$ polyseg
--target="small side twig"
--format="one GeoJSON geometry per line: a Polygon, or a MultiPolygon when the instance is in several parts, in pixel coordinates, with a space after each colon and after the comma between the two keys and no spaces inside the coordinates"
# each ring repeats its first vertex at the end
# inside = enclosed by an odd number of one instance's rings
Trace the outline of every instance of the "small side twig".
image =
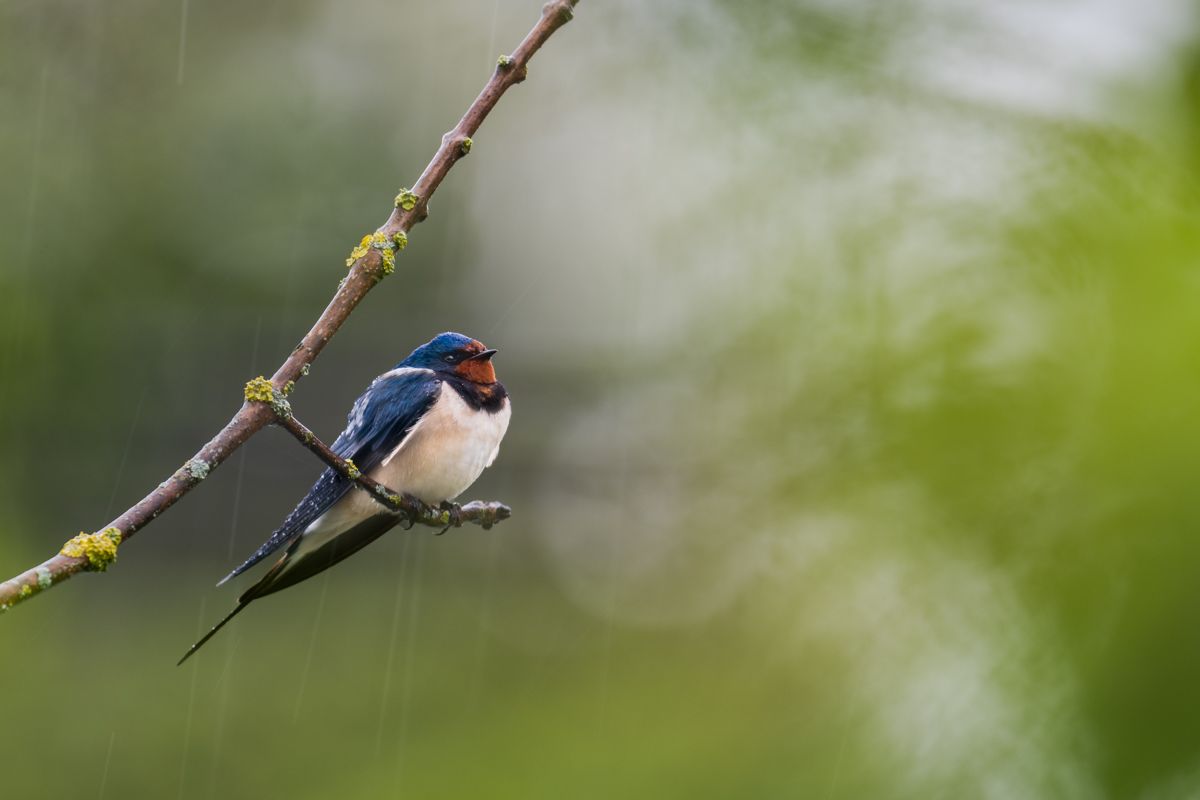
{"type": "Polygon", "coordinates": [[[293,415],[280,415],[278,425],[290,433],[304,446],[341,475],[355,482],[357,486],[390,511],[412,523],[441,528],[460,527],[466,523],[475,523],[486,529],[511,516],[511,509],[504,503],[475,501],[461,506],[453,505],[447,508],[434,507],[410,495],[398,493],[361,472],[352,462],[341,458],[293,415]]]}

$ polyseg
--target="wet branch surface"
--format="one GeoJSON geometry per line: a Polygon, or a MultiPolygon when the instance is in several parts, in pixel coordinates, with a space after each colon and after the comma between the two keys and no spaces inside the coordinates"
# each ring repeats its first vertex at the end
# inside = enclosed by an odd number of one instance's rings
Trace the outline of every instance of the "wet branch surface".
{"type": "MultiPolygon", "coordinates": [[[[280,399],[308,372],[308,368],[370,290],[391,272],[396,252],[406,244],[408,231],[427,217],[429,200],[456,162],[470,152],[473,136],[504,93],[525,79],[529,60],[559,27],[571,20],[577,0],[552,0],[543,7],[540,19],[510,55],[501,56],[491,77],[454,128],[443,135],[439,148],[411,190],[402,192],[386,222],[377,230],[373,244],[354,249],[350,272],[314,325],[270,379],[270,393],[280,399]]],[[[277,403],[253,398],[248,384],[245,401],[233,418],[184,465],[100,531],[75,537],[58,554],[0,584],[0,612],[83,571],[102,571],[115,559],[118,548],[203,481],[239,447],[270,423],[278,422],[335,469],[352,478],[349,467],[277,403]]],[[[486,527],[509,516],[508,508],[498,503],[468,503],[456,511],[437,510],[411,498],[402,497],[359,474],[354,480],[387,507],[415,522],[443,527],[470,521],[486,527]]]]}

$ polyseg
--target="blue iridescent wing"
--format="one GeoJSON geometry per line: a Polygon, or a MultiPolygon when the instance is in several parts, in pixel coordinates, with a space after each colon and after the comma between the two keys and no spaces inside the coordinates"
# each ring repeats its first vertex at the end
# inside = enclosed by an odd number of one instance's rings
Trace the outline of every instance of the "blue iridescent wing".
{"type": "MultiPolygon", "coordinates": [[[[440,383],[431,371],[420,369],[402,368],[383,374],[358,398],[348,416],[346,428],[330,447],[340,457],[351,459],[364,474],[370,472],[399,444],[434,403],[440,390],[440,383]]],[[[305,496],[274,533],[249,558],[220,581],[219,585],[244,572],[294,539],[345,495],[353,483],[327,467],[305,496]]]]}

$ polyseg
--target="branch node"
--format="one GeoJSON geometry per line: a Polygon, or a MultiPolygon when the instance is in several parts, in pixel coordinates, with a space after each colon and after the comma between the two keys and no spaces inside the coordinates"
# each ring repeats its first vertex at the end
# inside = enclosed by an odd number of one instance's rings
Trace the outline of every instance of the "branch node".
{"type": "MultiPolygon", "coordinates": [[[[117,548],[122,538],[122,532],[113,526],[91,534],[81,532],[63,545],[59,553],[68,557],[84,559],[87,563],[86,570],[91,571],[104,571],[117,559],[117,548]]],[[[32,594],[32,588],[27,585],[21,590],[29,589],[32,594]]],[[[39,572],[39,586],[42,582],[42,577],[39,572]]]]}
{"type": "MultiPolygon", "coordinates": [[[[497,73],[504,73],[512,70],[516,63],[512,57],[503,53],[497,60],[497,73]]],[[[527,64],[522,64],[518,73],[512,79],[512,83],[521,83],[528,77],[528,68],[527,64]]]]}
{"type": "Polygon", "coordinates": [[[285,419],[292,416],[292,410],[289,402],[281,391],[276,391],[272,401],[271,406],[277,418],[281,419],[285,419]]]}
{"type": "Polygon", "coordinates": [[[197,482],[204,480],[208,475],[211,469],[211,465],[202,458],[193,458],[184,464],[184,468],[194,481],[197,482]]]}
{"type": "MultiPolygon", "coordinates": [[[[359,243],[351,252],[346,261],[347,267],[352,267],[356,262],[364,257],[373,249],[379,251],[382,277],[392,274],[395,268],[395,253],[407,246],[407,236],[403,231],[399,231],[390,237],[380,229],[373,233],[363,236],[359,243]]],[[[397,195],[396,203],[397,207],[403,207],[401,196],[397,195]]],[[[410,192],[413,198],[417,197],[410,192]]]]}
{"type": "Polygon", "coordinates": [[[473,143],[472,139],[469,137],[463,137],[459,143],[459,151],[462,156],[468,155],[472,149],[473,143]]]}
{"type": "Polygon", "coordinates": [[[244,393],[245,400],[249,402],[264,402],[269,403],[273,400],[274,394],[274,387],[264,376],[260,375],[250,380],[245,384],[244,393]]]}
{"type": "Polygon", "coordinates": [[[420,200],[419,196],[406,187],[402,187],[393,204],[404,211],[411,211],[420,200]]]}
{"type": "Polygon", "coordinates": [[[244,391],[244,397],[247,402],[262,402],[270,405],[278,418],[282,419],[290,417],[292,413],[290,404],[286,398],[286,392],[275,388],[273,384],[264,377],[260,375],[247,382],[244,391]]]}
{"type": "Polygon", "coordinates": [[[554,15],[559,26],[572,21],[574,14],[573,7],[576,3],[571,0],[553,0],[543,5],[543,15],[548,16],[554,15]]]}

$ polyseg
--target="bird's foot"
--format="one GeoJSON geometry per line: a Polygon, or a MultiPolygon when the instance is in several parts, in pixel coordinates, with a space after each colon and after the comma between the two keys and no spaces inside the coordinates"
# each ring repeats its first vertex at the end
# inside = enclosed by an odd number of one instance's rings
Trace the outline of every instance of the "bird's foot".
{"type": "MultiPolygon", "coordinates": [[[[402,513],[400,522],[398,523],[402,530],[408,531],[412,529],[418,518],[407,511],[402,513]]],[[[404,500],[409,503],[419,505],[420,501],[415,496],[405,492],[402,496],[404,500]]]]}
{"type": "Polygon", "coordinates": [[[451,527],[456,527],[461,525],[461,507],[459,504],[444,500],[439,504],[439,508],[446,513],[446,517],[450,522],[435,535],[440,536],[447,532],[451,527]]]}

